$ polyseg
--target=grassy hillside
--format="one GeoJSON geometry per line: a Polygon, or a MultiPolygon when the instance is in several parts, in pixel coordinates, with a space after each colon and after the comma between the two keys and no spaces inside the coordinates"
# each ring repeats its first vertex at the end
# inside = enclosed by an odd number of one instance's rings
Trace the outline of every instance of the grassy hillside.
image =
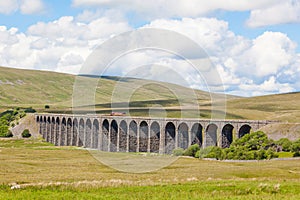
{"type": "Polygon", "coordinates": [[[256,97],[235,99],[228,100],[227,104],[227,108],[229,112],[235,113],[238,115],[244,116],[245,118],[254,119],[260,119],[277,120],[285,122],[300,122],[300,92],[295,93],[289,93],[285,94],[269,95],[256,97]]]}
{"type": "MultiPolygon", "coordinates": [[[[77,90],[83,90],[90,87],[96,81],[97,86],[95,96],[96,108],[98,113],[110,113],[112,97],[114,102],[114,107],[118,109],[117,111],[122,111],[122,107],[125,107],[127,101],[129,100],[131,110],[130,114],[140,116],[148,115],[150,107],[152,113],[159,115],[165,111],[167,117],[176,117],[180,116],[180,103],[191,113],[189,117],[198,117],[194,111],[195,107],[194,103],[199,101],[202,105],[201,117],[210,117],[210,106],[211,94],[207,92],[197,91],[193,98],[194,91],[178,85],[153,81],[130,78],[103,77],[100,79],[97,77],[76,77],[72,75],[45,71],[28,70],[16,69],[0,67],[0,111],[13,107],[26,107],[30,106],[39,111],[45,111],[43,106],[49,105],[51,109],[45,110],[51,112],[71,112],[73,88],[75,80],[85,80],[85,85],[81,85],[77,90]],[[128,90],[133,92],[129,99],[124,99],[128,90]],[[178,93],[181,97],[177,97],[178,93]]],[[[90,106],[84,106],[76,109],[85,112],[90,112],[90,106]]],[[[221,95],[214,95],[217,97],[221,95]]]]}
{"type": "MultiPolygon", "coordinates": [[[[94,83],[97,85],[95,94],[96,110],[99,113],[107,114],[111,112],[111,102],[113,98],[114,106],[113,111],[125,111],[127,99],[126,98],[128,91],[133,91],[129,99],[130,103],[130,115],[143,116],[180,117],[182,105],[187,114],[186,117],[194,117],[211,118],[211,94],[203,91],[196,91],[196,95],[192,98],[193,90],[174,84],[151,81],[131,78],[103,77],[100,79],[97,77],[76,77],[72,75],[52,72],[31,70],[24,70],[0,67],[0,111],[16,106],[23,107],[31,106],[41,112],[58,112],[71,113],[72,99],[73,90],[75,79],[77,78],[86,80],[85,85],[81,85],[79,90],[84,90],[94,83]],[[44,105],[50,105],[50,109],[44,110],[44,105]],[[200,107],[200,114],[195,111],[200,107]],[[180,97],[175,95],[180,93],[180,97]],[[196,101],[198,105],[194,106],[196,101]]],[[[284,94],[245,98],[238,97],[227,95],[227,103],[226,118],[231,119],[261,119],[276,120],[292,122],[300,122],[300,93],[291,93],[289,94],[284,94]]],[[[216,117],[223,117],[224,113],[223,108],[215,107],[216,117]]],[[[89,105],[76,108],[77,111],[84,112],[90,112],[90,106],[89,105]]],[[[221,96],[215,94],[216,99],[221,96]]]]}

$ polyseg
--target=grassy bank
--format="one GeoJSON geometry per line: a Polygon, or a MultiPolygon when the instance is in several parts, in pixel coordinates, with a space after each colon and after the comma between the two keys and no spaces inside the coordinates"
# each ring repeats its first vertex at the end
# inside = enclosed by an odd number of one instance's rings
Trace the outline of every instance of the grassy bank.
{"type": "Polygon", "coordinates": [[[100,199],[198,199],[222,199],[226,198],[237,199],[300,199],[300,160],[240,162],[205,161],[191,158],[180,158],[172,164],[160,170],[141,174],[119,172],[102,164],[98,161],[86,150],[74,147],[57,147],[39,140],[23,140],[1,139],[0,144],[0,199],[46,199],[100,199]],[[20,185],[21,189],[10,190],[11,185],[20,185]]]}

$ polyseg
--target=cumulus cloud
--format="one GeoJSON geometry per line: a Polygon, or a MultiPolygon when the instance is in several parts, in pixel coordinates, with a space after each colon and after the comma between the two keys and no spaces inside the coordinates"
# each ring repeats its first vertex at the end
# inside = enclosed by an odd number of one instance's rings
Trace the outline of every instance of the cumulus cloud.
{"type": "MultiPolygon", "coordinates": [[[[138,0],[73,0],[73,6],[82,7],[118,10],[123,13],[134,13],[140,18],[148,20],[152,20],[160,18],[165,18],[204,17],[217,11],[250,11],[250,16],[246,23],[250,27],[258,27],[278,24],[287,23],[300,23],[300,0],[288,0],[284,1],[280,0],[257,0],[247,1],[225,0],[212,0],[208,1],[188,0],[167,1],[163,0],[150,1],[138,0]]],[[[85,13],[87,17],[89,13],[85,13]]]]}
{"type": "Polygon", "coordinates": [[[9,14],[17,10],[18,8],[18,0],[12,0],[8,1],[0,1],[0,13],[5,14],[9,14]]]}
{"type": "Polygon", "coordinates": [[[11,0],[7,1],[0,1],[0,13],[5,14],[10,14],[19,10],[23,14],[34,14],[43,12],[45,8],[44,2],[41,0],[11,0]]]}
{"type": "Polygon", "coordinates": [[[181,20],[154,20],[145,27],[161,27],[182,33],[195,41],[205,49],[213,63],[215,64],[222,79],[227,92],[249,96],[266,93],[289,92],[296,90],[290,78],[291,74],[295,74],[295,70],[300,68],[299,63],[296,58],[296,43],[292,41],[287,35],[279,32],[265,32],[256,38],[251,40],[234,34],[229,28],[227,22],[211,18],[199,18],[195,19],[185,18],[181,20]],[[293,72],[289,74],[283,74],[288,71],[293,72]]]}
{"type": "Polygon", "coordinates": [[[295,55],[296,44],[289,39],[285,34],[278,32],[265,32],[252,41],[252,45],[249,49],[245,51],[241,57],[240,62],[244,65],[242,66],[247,66],[247,70],[239,68],[241,73],[255,73],[255,76],[260,77],[268,76],[277,74],[282,68],[287,67],[292,63],[295,55]]]}
{"type": "Polygon", "coordinates": [[[20,9],[21,13],[26,14],[30,14],[39,13],[43,11],[44,11],[45,7],[43,1],[41,0],[22,0],[20,5],[20,9]]]}
{"type": "Polygon", "coordinates": [[[73,6],[85,6],[92,7],[90,6],[106,7],[123,10],[125,12],[135,12],[139,14],[143,17],[153,19],[163,17],[197,17],[202,16],[217,10],[240,11],[250,10],[259,8],[263,8],[270,5],[276,4],[279,0],[261,0],[245,1],[225,0],[212,0],[208,1],[188,0],[167,1],[163,0],[150,1],[138,0],[73,0],[73,6]]]}
{"type": "Polygon", "coordinates": [[[131,29],[127,22],[122,21],[118,21],[104,17],[93,20],[87,23],[78,21],[73,17],[65,16],[54,21],[46,23],[40,22],[29,27],[26,33],[20,32],[15,28],[8,29],[4,26],[0,26],[0,61],[2,66],[16,67],[20,68],[39,69],[72,73],[78,73],[84,60],[92,51],[97,45],[115,34],[118,34],[131,29]]]}
{"type": "Polygon", "coordinates": [[[247,22],[247,25],[251,27],[259,27],[269,25],[273,25],[287,23],[299,23],[300,21],[300,1],[298,0],[288,0],[284,1],[281,1],[277,4],[275,4],[265,8],[261,8],[252,10],[250,14],[250,17],[247,22]]]}
{"type": "MultiPolygon", "coordinates": [[[[253,39],[246,38],[238,35],[231,31],[227,22],[213,18],[183,18],[178,20],[170,19],[162,19],[154,20],[140,28],[163,28],[180,33],[191,39],[201,46],[207,53],[211,61],[215,64],[217,72],[222,79],[226,92],[233,94],[248,96],[271,93],[296,91],[300,89],[300,56],[296,52],[296,44],[285,34],[278,32],[266,32],[253,39]]],[[[113,18],[103,13],[94,19],[90,13],[84,12],[77,17],[65,16],[50,22],[40,22],[33,25],[24,33],[15,28],[0,27],[0,63],[4,66],[37,69],[44,69],[72,73],[78,73],[83,62],[95,47],[113,36],[132,29],[122,17],[113,18]]],[[[186,61],[173,55],[148,51],[138,51],[127,55],[114,63],[110,70],[113,75],[130,75],[135,73],[137,68],[147,69],[153,79],[161,77],[167,80],[177,76],[171,76],[171,71],[175,72],[180,75],[182,84],[199,89],[205,89],[205,76],[214,77],[209,72],[202,76],[193,72],[186,61]]],[[[184,41],[176,40],[174,44],[181,47],[181,51],[192,59],[198,59],[195,55],[199,52],[190,52],[184,45],[184,41]]],[[[218,85],[213,85],[215,80],[211,78],[211,85],[216,88],[223,89],[218,85]]]]}

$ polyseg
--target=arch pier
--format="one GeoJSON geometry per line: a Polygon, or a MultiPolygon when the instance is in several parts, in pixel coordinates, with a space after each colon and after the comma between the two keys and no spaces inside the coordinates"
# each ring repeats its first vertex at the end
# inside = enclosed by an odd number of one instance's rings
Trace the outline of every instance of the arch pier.
{"type": "Polygon", "coordinates": [[[123,116],[87,115],[46,114],[35,114],[35,120],[39,128],[39,132],[45,140],[59,146],[82,146],[87,148],[96,149],[103,151],[116,152],[142,152],[166,154],[171,154],[174,149],[179,148],[187,149],[189,145],[198,144],[202,148],[210,146],[218,146],[224,148],[229,147],[235,138],[239,138],[268,124],[275,123],[274,121],[258,120],[218,120],[196,119],[155,118],[133,117],[123,116]]]}

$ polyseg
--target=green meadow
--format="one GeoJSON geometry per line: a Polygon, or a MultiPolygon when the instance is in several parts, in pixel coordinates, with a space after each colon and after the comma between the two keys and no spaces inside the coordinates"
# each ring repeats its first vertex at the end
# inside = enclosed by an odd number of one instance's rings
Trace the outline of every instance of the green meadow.
{"type": "Polygon", "coordinates": [[[1,139],[0,144],[0,199],[300,199],[300,159],[284,160],[276,160],[245,162],[232,162],[201,160],[193,158],[181,157],[170,165],[155,171],[144,173],[124,173],[111,168],[96,160],[89,151],[75,147],[57,147],[37,139],[18,140],[14,139],[1,139]]]}

